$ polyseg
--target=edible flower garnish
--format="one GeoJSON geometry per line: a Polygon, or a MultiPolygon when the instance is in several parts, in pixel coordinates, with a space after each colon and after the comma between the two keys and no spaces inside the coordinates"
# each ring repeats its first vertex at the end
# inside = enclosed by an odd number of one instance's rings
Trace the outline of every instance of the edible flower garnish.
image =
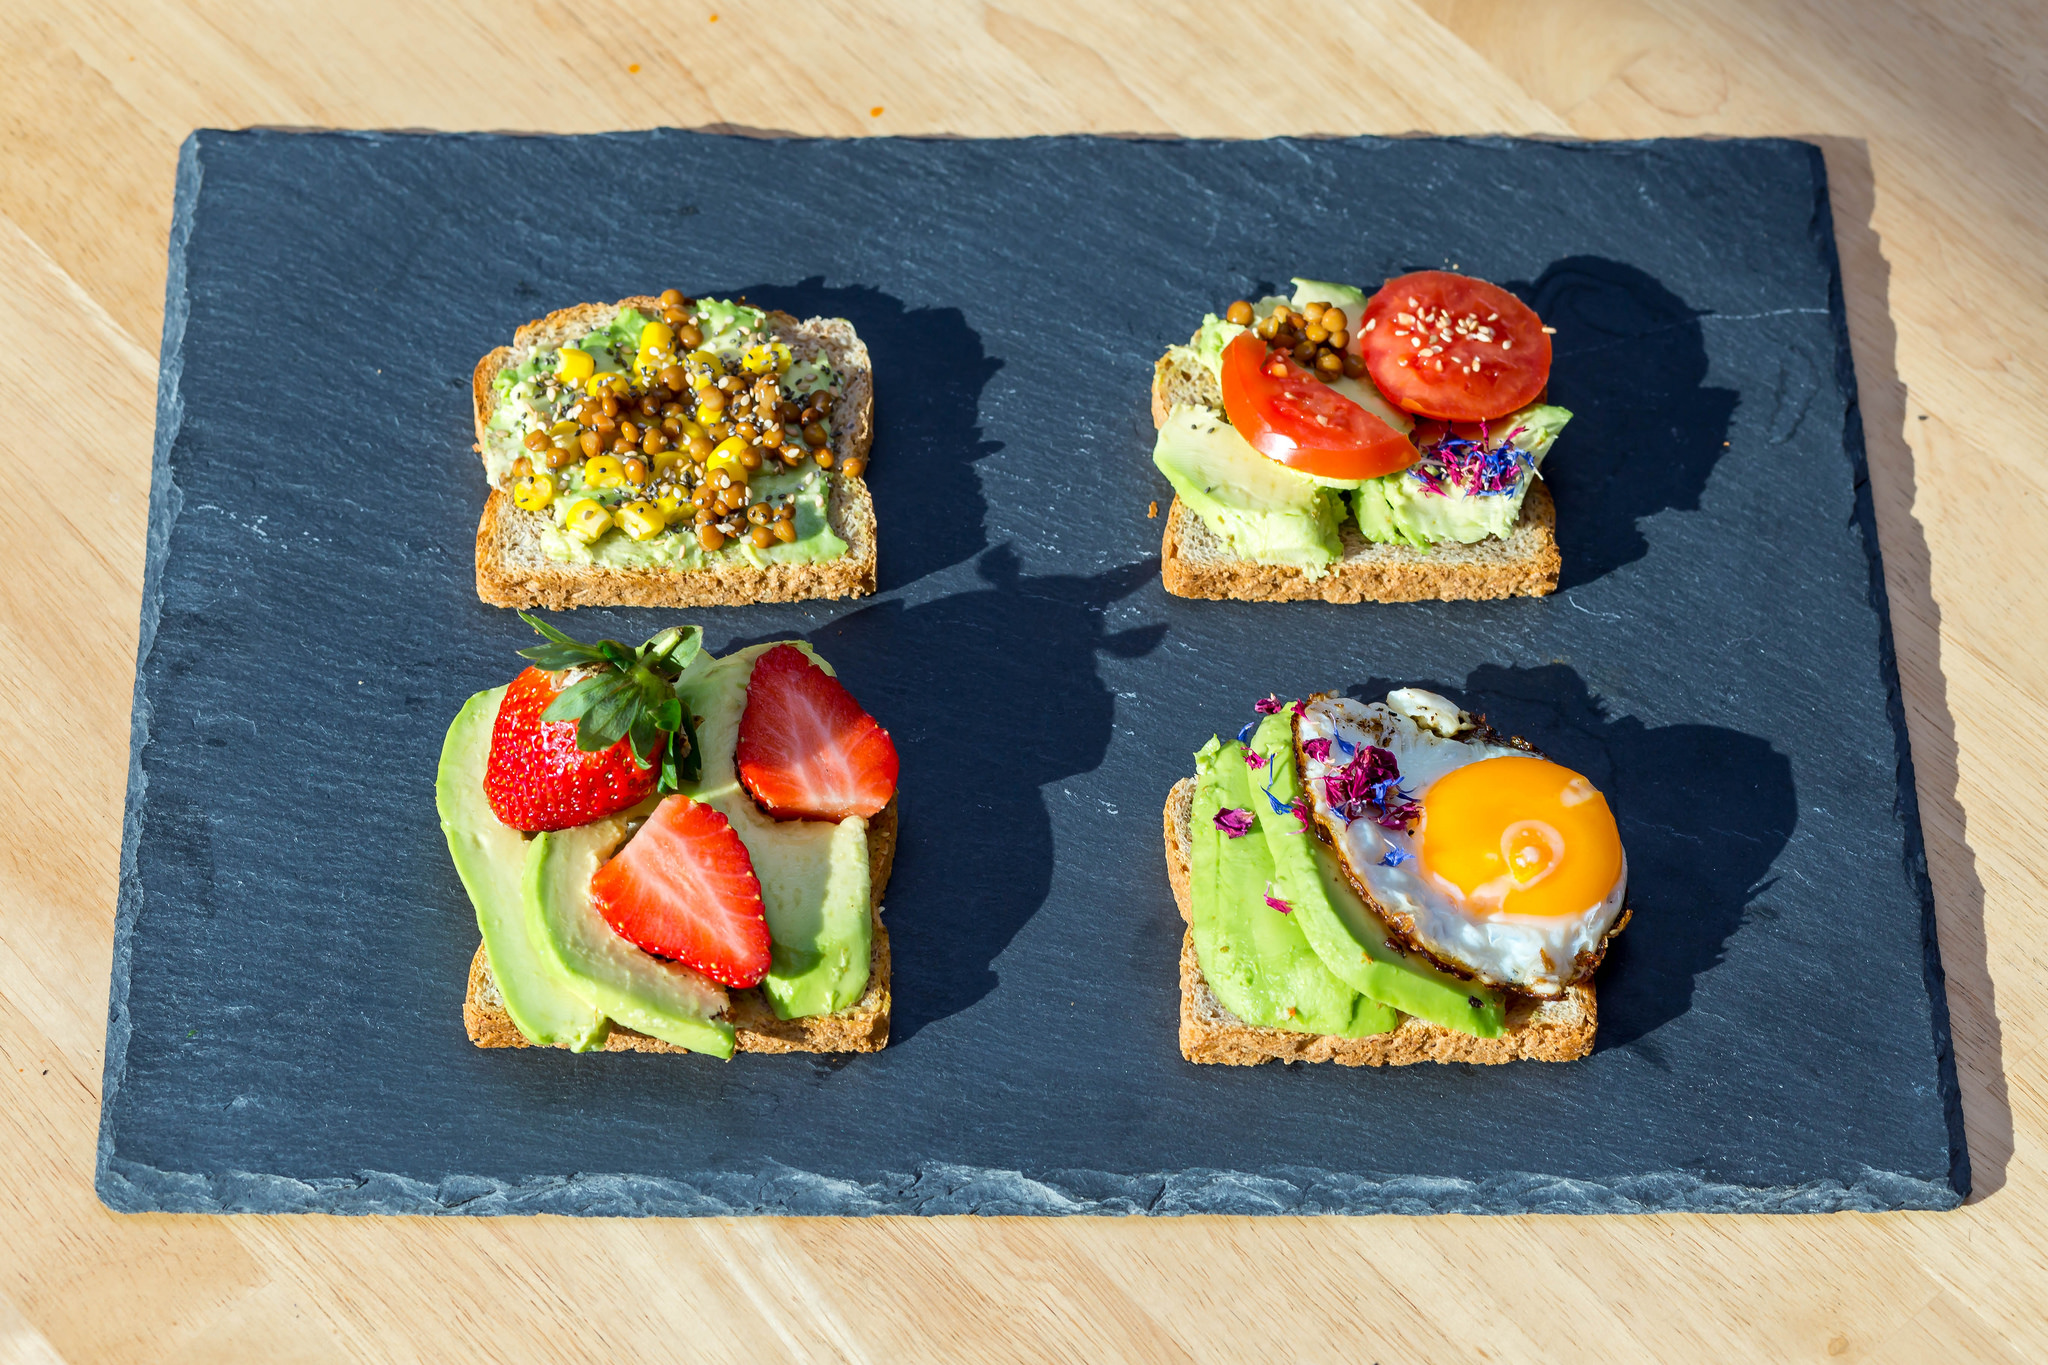
{"type": "Polygon", "coordinates": [[[1350,757],[1356,754],[1357,746],[1343,737],[1340,733],[1333,737],[1337,746],[1346,757],[1350,757]]]}
{"type": "Polygon", "coordinates": [[[1404,829],[1419,814],[1420,808],[1407,791],[1399,786],[1400,774],[1397,761],[1391,751],[1369,744],[1343,769],[1322,778],[1328,804],[1348,822],[1367,817],[1385,828],[1404,829]]]}
{"type": "Polygon", "coordinates": [[[1526,428],[1518,426],[1496,447],[1489,448],[1489,441],[1483,422],[1479,441],[1448,434],[1423,449],[1420,458],[1408,471],[1431,494],[1444,495],[1453,490],[1476,496],[1506,496],[1516,491],[1525,470],[1535,472],[1534,460],[1512,443],[1526,428]]]}
{"type": "Polygon", "coordinates": [[[1244,837],[1251,830],[1253,819],[1250,811],[1242,808],[1227,808],[1218,810],[1214,818],[1215,827],[1233,839],[1244,837]]]}
{"type": "Polygon", "coordinates": [[[1258,724],[1257,719],[1248,723],[1237,733],[1236,740],[1241,745],[1248,744],[1258,724]]]}
{"type": "Polygon", "coordinates": [[[1274,813],[1279,814],[1289,814],[1292,808],[1289,804],[1281,802],[1274,794],[1269,786],[1262,788],[1274,813]]]}
{"type": "Polygon", "coordinates": [[[1303,700],[1298,699],[1291,704],[1292,714],[1297,718],[1302,717],[1305,713],[1307,703],[1303,700]]]}
{"type": "Polygon", "coordinates": [[[1284,708],[1275,695],[1270,694],[1266,697],[1255,702],[1254,710],[1261,715],[1267,715],[1276,714],[1284,708]]]}
{"type": "Polygon", "coordinates": [[[1332,744],[1329,738],[1315,738],[1303,742],[1302,748],[1307,757],[1319,763],[1328,762],[1332,744]]]}
{"type": "Polygon", "coordinates": [[[1312,812],[1306,799],[1298,796],[1289,809],[1299,823],[1300,827],[1296,833],[1307,833],[1311,827],[1312,812]]]}
{"type": "Polygon", "coordinates": [[[1412,854],[1390,846],[1387,852],[1379,861],[1379,865],[1385,867],[1396,867],[1413,859],[1412,854]]]}
{"type": "Polygon", "coordinates": [[[1254,771],[1262,770],[1266,766],[1267,760],[1255,750],[1247,749],[1245,753],[1245,760],[1247,767],[1254,771]]]}
{"type": "Polygon", "coordinates": [[[1290,904],[1274,894],[1277,889],[1269,880],[1266,884],[1265,902],[1273,909],[1283,914],[1292,914],[1292,908],[1290,904]]]}

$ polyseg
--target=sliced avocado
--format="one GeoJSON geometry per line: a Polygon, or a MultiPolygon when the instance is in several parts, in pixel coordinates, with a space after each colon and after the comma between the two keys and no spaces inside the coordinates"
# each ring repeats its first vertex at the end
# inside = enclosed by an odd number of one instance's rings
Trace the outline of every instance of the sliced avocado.
{"type": "MultiPolygon", "coordinates": [[[[1504,1007],[1500,992],[1454,977],[1388,944],[1387,928],[1351,887],[1334,855],[1291,815],[1272,814],[1270,802],[1261,808],[1260,821],[1275,868],[1274,880],[1295,910],[1294,918],[1322,962],[1333,974],[1371,999],[1441,1026],[1481,1037],[1498,1037],[1505,1029],[1504,1007]]],[[[1301,796],[1290,718],[1283,712],[1266,717],[1253,738],[1253,749],[1267,759],[1272,796],[1286,806],[1301,796]]]]}
{"type": "Polygon", "coordinates": [[[1304,936],[1298,913],[1281,913],[1266,902],[1275,868],[1264,838],[1256,832],[1232,839],[1214,824],[1219,809],[1250,809],[1260,825],[1267,821],[1265,797],[1252,789],[1241,745],[1213,740],[1196,755],[1198,775],[1191,830],[1191,927],[1201,971],[1222,1004],[1250,1024],[1301,1032],[1359,1037],[1391,1030],[1397,1021],[1393,1011],[1363,996],[1328,970],[1304,936]]]}
{"type": "MultiPolygon", "coordinates": [[[[834,1013],[858,1002],[867,987],[872,943],[871,886],[865,820],[855,815],[840,821],[776,820],[763,813],[739,784],[733,757],[754,663],[773,643],[748,648],[715,660],[701,658],[685,673],[679,688],[685,704],[698,719],[696,733],[702,764],[700,780],[683,788],[689,795],[722,811],[746,845],[761,885],[772,945],[772,967],[760,988],[779,1017],[786,1019],[834,1013]]],[[[792,642],[829,673],[833,670],[801,642],[792,642]]]]}
{"type": "Polygon", "coordinates": [[[1258,453],[1218,412],[1204,407],[1176,406],[1158,432],[1153,459],[1186,504],[1242,558],[1318,569],[1333,563],[1343,552],[1338,527],[1344,513],[1341,494],[1258,453]]]}
{"type": "Polygon", "coordinates": [[[652,798],[629,811],[591,824],[536,835],[529,843],[521,885],[529,924],[558,967],[604,1014],[618,1023],[679,1046],[723,1058],[731,1057],[735,1044],[733,1026],[719,1017],[729,1002],[724,990],[698,973],[650,955],[612,930],[593,903],[589,891],[592,876],[625,837],[628,820],[652,810],[652,798]]]}
{"type": "Polygon", "coordinates": [[[528,922],[520,883],[528,847],[522,834],[500,822],[490,808],[483,785],[491,734],[504,688],[500,687],[471,696],[448,729],[437,774],[436,802],[451,857],[473,905],[493,975],[506,1010],[521,1034],[536,1046],[565,1045],[578,1052],[601,1047],[609,1031],[608,1020],[558,967],[528,922]]]}
{"type": "Polygon", "coordinates": [[[1352,286],[1296,277],[1290,280],[1297,287],[1288,302],[1292,309],[1302,309],[1313,303],[1337,307],[1344,311],[1351,326],[1356,328],[1362,320],[1368,299],[1362,291],[1352,286]]]}

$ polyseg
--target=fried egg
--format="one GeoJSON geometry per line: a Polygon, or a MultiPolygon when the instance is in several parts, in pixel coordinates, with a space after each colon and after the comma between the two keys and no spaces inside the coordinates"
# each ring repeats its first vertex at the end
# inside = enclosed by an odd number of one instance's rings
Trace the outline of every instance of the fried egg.
{"type": "Polygon", "coordinates": [[[1422,689],[1401,689],[1379,704],[1326,696],[1306,703],[1295,723],[1297,757],[1312,812],[1354,885],[1366,893],[1394,934],[1442,966],[1489,984],[1552,999],[1591,974],[1623,918],[1627,862],[1613,815],[1601,793],[1580,773],[1500,741],[1447,699],[1422,689]],[[1375,748],[1392,754],[1393,766],[1370,752],[1375,748]]]}

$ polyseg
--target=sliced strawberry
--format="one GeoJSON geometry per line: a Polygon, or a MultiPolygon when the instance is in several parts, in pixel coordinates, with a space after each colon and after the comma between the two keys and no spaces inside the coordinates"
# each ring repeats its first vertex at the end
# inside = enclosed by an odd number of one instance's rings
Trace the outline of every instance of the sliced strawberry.
{"type": "Polygon", "coordinates": [[[749,852],[724,815],[711,806],[679,794],[664,798],[635,836],[593,875],[590,888],[594,904],[616,933],[654,955],[678,961],[731,988],[755,986],[770,968],[771,946],[760,886],[749,852]]]}
{"type": "Polygon", "coordinates": [[[528,667],[507,686],[494,725],[484,781],[486,796],[497,819],[513,828],[528,831],[558,830],[598,820],[637,803],[653,792],[660,774],[660,762],[644,768],[636,763],[625,738],[603,750],[588,753],[577,748],[577,720],[542,721],[541,714],[560,694],[560,675],[528,667]]]}
{"type": "Polygon", "coordinates": [[[735,757],[740,781],[759,807],[778,819],[840,820],[850,815],[873,816],[889,802],[898,784],[899,758],[890,736],[852,697],[847,689],[794,646],[778,645],[758,658],[749,681],[747,704],[739,725],[735,757]]]}

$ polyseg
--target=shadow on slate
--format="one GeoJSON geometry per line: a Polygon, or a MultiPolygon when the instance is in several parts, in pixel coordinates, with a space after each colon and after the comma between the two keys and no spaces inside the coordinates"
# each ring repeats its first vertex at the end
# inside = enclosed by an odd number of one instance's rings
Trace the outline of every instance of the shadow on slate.
{"type": "Polygon", "coordinates": [[[821,648],[836,666],[862,675],[862,700],[873,712],[889,716],[902,763],[899,800],[904,829],[921,832],[899,844],[899,874],[953,890],[943,898],[896,897],[888,920],[894,940],[892,1045],[907,1041],[926,1025],[979,1002],[998,982],[991,964],[1048,896],[1054,867],[1052,826],[1041,787],[1097,769],[1107,752],[1115,710],[1113,695],[1097,675],[1098,654],[1133,660],[1153,653],[1169,629],[1163,623],[1107,633],[1103,610],[1158,579],[1157,559],[1090,576],[1024,576],[1013,548],[998,545],[975,566],[985,586],[913,606],[885,601],[839,621],[821,648]],[[1023,697],[1057,699],[1051,704],[1015,705],[1023,697]]]}
{"type": "Polygon", "coordinates": [[[1708,360],[1698,312],[1641,269],[1616,261],[1582,255],[1556,261],[1534,283],[1511,286],[1557,331],[1549,398],[1572,411],[1568,457],[1547,463],[1543,474],[1556,493],[1562,591],[1591,581],[1642,558],[1649,549],[1638,522],[1665,509],[1697,510],[1709,477],[1723,453],[1738,395],[1730,389],[1704,386],[1708,360]]]}
{"type": "MultiPolygon", "coordinates": [[[[1506,734],[1520,735],[1556,761],[1587,775],[1610,800],[1628,856],[1629,899],[1635,913],[1599,970],[1599,1050],[1633,1045],[1660,1061],[1651,1033],[1690,1009],[1696,980],[1721,962],[1729,939],[1748,918],[1772,919],[1777,912],[1755,901],[1772,887],[1769,870],[1796,827],[1798,808],[1790,762],[1764,739],[1717,725],[1646,726],[1634,717],[1611,718],[1574,669],[1560,664],[1527,669],[1485,665],[1447,694],[1506,734]]],[[[1352,692],[1363,700],[1376,700],[1400,683],[1382,680],[1352,692]]]]}
{"type": "Polygon", "coordinates": [[[797,317],[843,317],[852,322],[869,351],[873,368],[876,418],[875,445],[887,455],[873,463],[867,476],[887,545],[878,563],[878,591],[887,592],[972,557],[987,546],[986,502],[972,464],[1002,450],[1002,443],[983,440],[977,420],[978,396],[1004,362],[986,356],[982,342],[957,308],[909,309],[899,300],[867,287],[828,287],[816,275],[793,286],[758,285],[738,291],[758,306],[781,309],[797,317]],[[915,528],[915,534],[891,534],[901,527],[915,528]]]}

